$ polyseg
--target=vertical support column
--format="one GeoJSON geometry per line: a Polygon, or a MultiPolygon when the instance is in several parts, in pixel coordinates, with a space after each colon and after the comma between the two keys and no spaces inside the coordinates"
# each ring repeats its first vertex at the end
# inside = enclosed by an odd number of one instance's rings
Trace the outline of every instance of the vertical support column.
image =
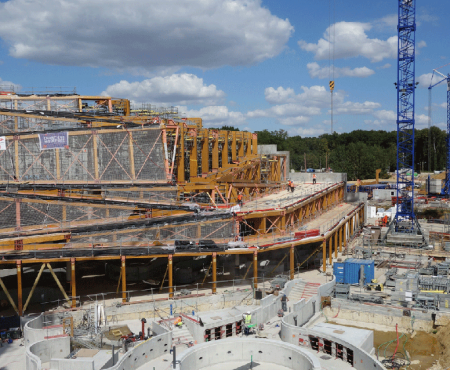
{"type": "Polygon", "coordinates": [[[16,265],[17,271],[17,275],[18,295],[18,306],[17,304],[19,316],[22,316],[23,314],[22,294],[22,270],[21,265],[22,267],[22,262],[21,260],[17,260],[16,265]]]}
{"type": "Polygon", "coordinates": [[[258,154],[257,151],[257,134],[253,133],[252,136],[252,154],[256,156],[258,154]]]}
{"type": "Polygon", "coordinates": [[[342,253],[342,244],[343,240],[342,239],[343,229],[345,226],[345,224],[343,224],[339,230],[339,252],[342,253]]]}
{"type": "Polygon", "coordinates": [[[257,289],[258,277],[258,262],[257,251],[254,251],[253,256],[253,275],[254,289],[257,289]]]}
{"type": "Polygon", "coordinates": [[[197,154],[198,156],[197,145],[197,129],[192,129],[191,132],[192,140],[192,144],[189,157],[190,159],[190,178],[193,178],[198,176],[198,161],[197,154]]]}
{"type": "Polygon", "coordinates": [[[168,257],[168,269],[169,287],[169,297],[172,298],[173,296],[173,255],[170,254],[168,257]]]}
{"type": "Polygon", "coordinates": [[[167,180],[171,180],[170,174],[169,163],[168,154],[167,139],[167,135],[166,128],[163,128],[162,131],[162,138],[164,150],[164,166],[167,180]]]}
{"type": "Polygon", "coordinates": [[[55,149],[55,153],[56,171],[56,179],[59,180],[61,179],[60,172],[60,149],[55,149]]]}
{"type": "Polygon", "coordinates": [[[329,263],[331,267],[332,263],[332,256],[333,258],[332,251],[332,243],[333,237],[332,235],[329,239],[329,263]]]}
{"type": "Polygon", "coordinates": [[[219,146],[218,131],[216,130],[212,130],[213,141],[212,146],[212,172],[217,172],[219,167],[219,146]]]}
{"type": "Polygon", "coordinates": [[[351,237],[353,235],[354,223],[354,215],[353,215],[350,220],[350,231],[349,236],[351,237]]]}
{"type": "Polygon", "coordinates": [[[202,174],[205,178],[209,171],[209,134],[207,129],[203,129],[203,136],[201,157],[202,165],[202,174]]]}
{"type": "Polygon", "coordinates": [[[239,134],[240,138],[240,143],[238,151],[238,155],[240,162],[243,159],[244,155],[244,136],[243,132],[239,132],[236,134],[239,134]]]}
{"type": "Polygon", "coordinates": [[[179,142],[178,159],[177,164],[177,181],[180,182],[184,182],[185,180],[185,134],[184,125],[182,122],[179,126],[179,133],[180,137],[179,142]]]}
{"type": "Polygon", "coordinates": [[[109,113],[112,113],[113,112],[112,101],[111,99],[108,99],[108,105],[109,113]]]}
{"type": "Polygon", "coordinates": [[[126,294],[126,260],[125,256],[121,256],[121,267],[122,285],[122,302],[125,303],[126,303],[127,299],[126,294]]]}
{"type": "Polygon", "coordinates": [[[334,246],[335,258],[339,257],[338,256],[338,231],[336,231],[334,237],[334,246]]]}
{"type": "Polygon", "coordinates": [[[290,252],[290,279],[293,280],[295,275],[295,269],[294,265],[295,255],[295,250],[293,245],[291,245],[290,252]]]}
{"type": "Polygon", "coordinates": [[[220,136],[224,137],[224,140],[222,150],[222,154],[221,152],[222,158],[222,168],[224,168],[228,167],[228,131],[224,130],[222,131],[220,131],[220,136]]]}
{"type": "Polygon", "coordinates": [[[214,294],[216,293],[217,283],[216,285],[217,277],[217,265],[216,260],[217,260],[215,251],[212,254],[212,280],[213,278],[212,287],[212,293],[214,294]]]}
{"type": "Polygon", "coordinates": [[[132,132],[128,131],[128,136],[129,154],[130,174],[131,177],[133,181],[134,180],[136,179],[135,173],[135,169],[134,150],[134,145],[133,141],[132,132]]]}
{"type": "Polygon", "coordinates": [[[232,145],[231,143],[232,159],[231,157],[232,162],[235,162],[237,159],[236,155],[237,151],[237,144],[236,131],[232,131],[232,145]]]}
{"type": "Polygon", "coordinates": [[[99,180],[99,175],[98,156],[98,150],[97,135],[97,131],[92,131],[93,146],[94,172],[94,176],[96,180],[99,180]]]}
{"type": "Polygon", "coordinates": [[[72,308],[75,308],[76,306],[76,282],[75,263],[75,258],[71,258],[71,286],[72,304],[72,308]]]}
{"type": "Polygon", "coordinates": [[[326,272],[326,260],[327,262],[326,255],[326,243],[327,245],[326,237],[323,241],[323,248],[322,246],[323,252],[323,272],[326,272]]]}
{"type": "Polygon", "coordinates": [[[14,136],[14,141],[15,165],[15,175],[14,173],[15,179],[16,181],[20,181],[20,175],[19,156],[19,136],[14,136]]]}
{"type": "Polygon", "coordinates": [[[347,243],[347,232],[346,230],[348,226],[347,227],[348,223],[349,222],[346,222],[343,227],[343,246],[346,247],[347,243]]]}

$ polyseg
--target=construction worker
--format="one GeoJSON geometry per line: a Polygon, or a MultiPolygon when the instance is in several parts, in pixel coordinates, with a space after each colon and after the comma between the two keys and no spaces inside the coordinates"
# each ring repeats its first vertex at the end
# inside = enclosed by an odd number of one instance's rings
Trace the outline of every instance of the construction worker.
{"type": "Polygon", "coordinates": [[[294,192],[295,188],[295,186],[293,182],[291,180],[291,187],[290,185],[291,189],[290,189],[292,193],[294,192]]]}
{"type": "Polygon", "coordinates": [[[175,318],[174,324],[175,326],[180,327],[184,324],[183,323],[181,317],[179,316],[176,320],[175,318]]]}
{"type": "Polygon", "coordinates": [[[316,184],[316,175],[314,172],[312,176],[313,180],[313,184],[316,184]]]}
{"type": "Polygon", "coordinates": [[[244,324],[244,334],[247,335],[250,333],[250,329],[251,321],[252,317],[250,311],[247,311],[247,312],[243,314],[244,324]]]}
{"type": "Polygon", "coordinates": [[[282,299],[281,297],[282,309],[285,313],[287,310],[287,301],[289,300],[286,295],[287,294],[283,294],[282,299]]]}
{"type": "Polygon", "coordinates": [[[247,311],[247,312],[243,314],[244,324],[247,325],[251,324],[251,319],[252,317],[250,311],[247,311]]]}
{"type": "Polygon", "coordinates": [[[238,204],[241,208],[243,204],[243,197],[242,193],[239,193],[238,197],[237,198],[238,204]]]}
{"type": "Polygon", "coordinates": [[[288,182],[288,185],[287,187],[288,193],[291,189],[292,183],[290,179],[288,182]]]}

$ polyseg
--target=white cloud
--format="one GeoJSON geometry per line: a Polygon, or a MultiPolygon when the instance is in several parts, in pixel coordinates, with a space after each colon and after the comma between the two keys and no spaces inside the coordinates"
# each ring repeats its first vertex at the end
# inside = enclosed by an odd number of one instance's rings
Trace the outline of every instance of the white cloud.
{"type": "Polygon", "coordinates": [[[295,136],[299,135],[305,137],[314,136],[318,136],[324,134],[326,131],[322,128],[304,127],[301,127],[297,128],[288,130],[289,135],[291,136],[295,136]]]}
{"type": "MultiPolygon", "coordinates": [[[[373,116],[377,119],[373,121],[371,120],[364,121],[368,124],[374,124],[379,126],[384,125],[391,125],[393,129],[397,129],[396,123],[397,117],[397,113],[391,110],[378,110],[373,112],[373,116]]],[[[415,125],[421,127],[428,125],[428,115],[422,114],[415,114],[415,125]]]]}
{"type": "Polygon", "coordinates": [[[113,85],[108,86],[102,94],[115,97],[126,97],[137,103],[147,102],[154,103],[185,105],[199,104],[208,105],[216,105],[224,100],[226,94],[221,90],[218,90],[215,85],[205,85],[202,78],[198,78],[195,74],[174,74],[170,76],[162,77],[156,77],[138,82],[130,82],[123,80],[113,85]]]}
{"type": "Polygon", "coordinates": [[[23,58],[54,65],[71,65],[109,68],[147,74],[156,70],[172,73],[181,66],[205,68],[214,68],[226,65],[237,66],[254,64],[278,55],[284,48],[294,29],[287,19],[283,20],[271,14],[269,10],[261,4],[261,0],[151,0],[129,0],[125,2],[118,0],[42,0],[38,1],[20,0],[11,0],[0,4],[0,37],[10,45],[9,54],[17,58],[23,58]]]}
{"type": "MultiPolygon", "coordinates": [[[[292,88],[287,88],[279,87],[275,89],[271,87],[265,89],[265,97],[266,101],[272,104],[283,104],[294,103],[298,104],[300,103],[311,107],[328,108],[330,104],[330,93],[328,89],[323,86],[316,86],[318,85],[309,87],[301,86],[303,92],[296,95],[292,88]]],[[[344,100],[344,93],[335,89],[333,98],[335,104],[341,104],[344,100]]]]}
{"type": "Polygon", "coordinates": [[[387,69],[391,67],[391,64],[387,63],[382,66],[377,67],[377,69],[387,69]]]}
{"type": "Polygon", "coordinates": [[[227,106],[210,106],[202,108],[198,110],[190,110],[185,106],[180,106],[179,109],[180,115],[187,117],[201,117],[203,121],[203,125],[206,127],[217,127],[225,125],[236,126],[242,125],[246,122],[246,118],[244,114],[240,112],[229,111],[227,106]]]}
{"type": "MultiPolygon", "coordinates": [[[[341,68],[337,67],[334,68],[334,78],[345,77],[357,77],[364,78],[372,75],[376,72],[364,66],[362,67],[351,69],[349,67],[345,67],[341,68]]],[[[310,77],[315,78],[323,79],[328,78],[332,75],[328,66],[324,67],[320,67],[318,63],[314,62],[312,63],[308,63],[307,67],[310,77]]]]}
{"type": "Polygon", "coordinates": [[[419,76],[416,80],[419,84],[418,87],[421,88],[427,88],[429,87],[431,83],[436,83],[442,79],[441,77],[435,74],[433,76],[433,73],[427,73],[419,76]]]}
{"type": "Polygon", "coordinates": [[[334,48],[334,55],[336,59],[344,58],[348,58],[360,56],[367,58],[372,62],[379,62],[386,58],[395,58],[397,54],[397,36],[392,36],[386,40],[372,39],[367,36],[366,32],[371,30],[372,26],[370,23],[348,22],[338,22],[327,29],[322,38],[316,44],[312,43],[308,43],[302,40],[298,42],[301,49],[314,53],[317,60],[329,59],[330,44],[332,41],[331,34],[335,35],[334,48]]]}
{"type": "Polygon", "coordinates": [[[427,46],[426,42],[422,40],[423,41],[421,41],[417,44],[417,48],[422,48],[427,46]]]}
{"type": "Polygon", "coordinates": [[[337,106],[334,110],[335,114],[350,114],[355,115],[364,114],[368,114],[372,113],[374,109],[382,107],[379,103],[367,101],[363,103],[355,102],[346,102],[337,106]]]}
{"type": "Polygon", "coordinates": [[[21,90],[22,86],[18,84],[16,84],[10,81],[5,81],[0,78],[0,90],[3,91],[11,91],[17,92],[21,90]]]}

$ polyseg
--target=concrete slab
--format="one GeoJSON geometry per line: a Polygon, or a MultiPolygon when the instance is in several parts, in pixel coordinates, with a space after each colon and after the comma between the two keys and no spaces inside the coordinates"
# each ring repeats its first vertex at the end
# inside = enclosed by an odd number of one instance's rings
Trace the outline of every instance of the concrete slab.
{"type": "Polygon", "coordinates": [[[360,329],[338,325],[331,324],[327,323],[318,323],[311,328],[312,330],[341,339],[355,346],[363,349],[369,353],[372,351],[374,342],[373,331],[369,330],[360,329]]]}

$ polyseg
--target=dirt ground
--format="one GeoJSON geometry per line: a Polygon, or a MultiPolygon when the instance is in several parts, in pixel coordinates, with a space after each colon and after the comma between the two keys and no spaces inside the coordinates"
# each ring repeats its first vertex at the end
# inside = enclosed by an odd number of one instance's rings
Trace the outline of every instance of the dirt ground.
{"type": "MultiPolygon", "coordinates": [[[[438,359],[442,365],[449,364],[450,356],[450,325],[445,332],[443,329],[442,336],[445,335],[445,339],[440,339],[439,334],[432,334],[418,330],[412,339],[410,333],[406,333],[399,341],[398,352],[405,354],[406,349],[409,358],[412,362],[408,369],[413,370],[421,370],[430,369],[438,359]],[[449,343],[448,353],[441,356],[443,350],[443,346],[440,342],[444,340],[449,343]]],[[[384,352],[387,358],[394,353],[396,346],[396,331],[391,331],[373,330],[374,334],[374,345],[376,352],[379,346],[379,359],[384,358],[384,352]],[[381,344],[394,340],[391,344],[381,346],[381,344]]],[[[352,325],[344,325],[364,329],[366,328],[362,326],[352,325]]],[[[338,325],[343,325],[340,323],[334,323],[338,325]]],[[[399,331],[399,336],[402,334],[399,331]]]]}

